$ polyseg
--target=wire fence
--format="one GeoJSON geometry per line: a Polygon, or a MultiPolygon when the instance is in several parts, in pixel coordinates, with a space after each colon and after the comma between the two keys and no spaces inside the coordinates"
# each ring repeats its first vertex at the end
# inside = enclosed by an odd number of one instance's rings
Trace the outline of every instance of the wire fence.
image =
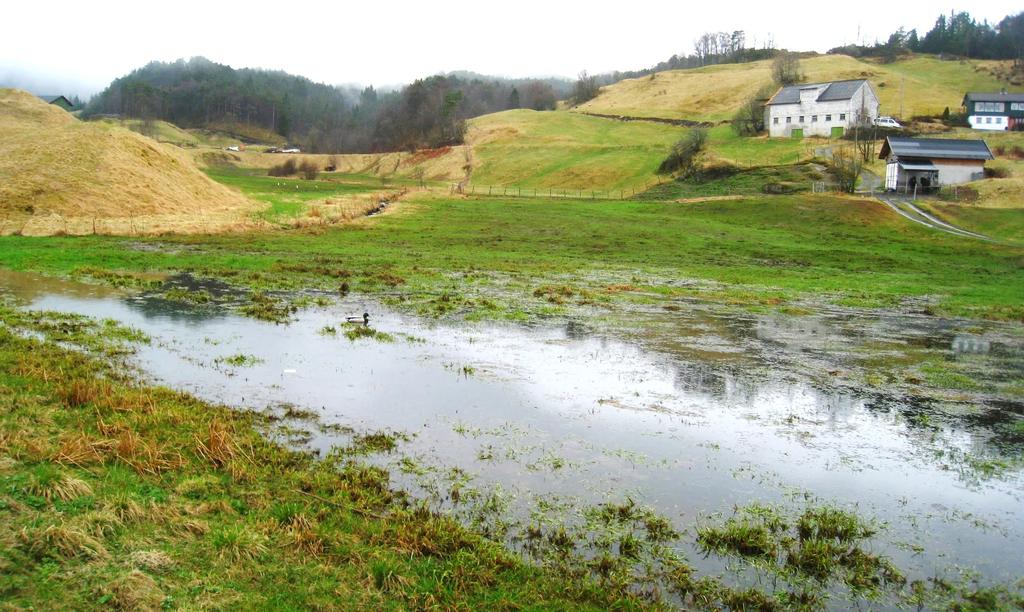
{"type": "Polygon", "coordinates": [[[525,198],[567,199],[584,200],[622,200],[634,197],[657,186],[671,182],[671,179],[650,180],[650,181],[630,187],[615,189],[536,187],[524,187],[512,185],[487,185],[454,183],[449,186],[449,193],[468,195],[525,198]]]}

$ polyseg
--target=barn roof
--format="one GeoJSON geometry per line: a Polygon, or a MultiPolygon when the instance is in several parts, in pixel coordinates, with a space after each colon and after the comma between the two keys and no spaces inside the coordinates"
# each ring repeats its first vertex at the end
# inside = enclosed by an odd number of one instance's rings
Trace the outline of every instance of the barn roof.
{"type": "Polygon", "coordinates": [[[922,138],[895,137],[889,136],[886,140],[881,149],[879,157],[884,160],[891,153],[899,158],[951,159],[990,160],[994,158],[987,144],[982,140],[928,139],[922,138]]]}
{"type": "Polygon", "coordinates": [[[46,102],[51,104],[56,101],[62,98],[69,104],[72,104],[70,100],[66,96],[60,95],[38,95],[37,97],[46,102]]]}
{"type": "Polygon", "coordinates": [[[963,102],[964,107],[969,102],[1024,102],[1024,93],[1013,93],[997,92],[993,93],[975,92],[970,92],[965,95],[963,102]]]}
{"type": "Polygon", "coordinates": [[[841,81],[820,83],[800,84],[783,87],[768,101],[767,105],[795,104],[800,102],[800,91],[806,89],[813,89],[824,88],[815,101],[837,101],[851,99],[860,87],[868,81],[862,79],[841,81]]]}

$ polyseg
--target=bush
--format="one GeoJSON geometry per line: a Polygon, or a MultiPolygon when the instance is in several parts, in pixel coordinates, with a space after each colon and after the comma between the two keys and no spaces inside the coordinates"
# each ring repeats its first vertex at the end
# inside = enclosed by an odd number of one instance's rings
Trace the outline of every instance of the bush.
{"type": "Polygon", "coordinates": [[[658,174],[667,174],[678,173],[681,178],[689,177],[698,169],[700,157],[707,144],[708,135],[707,130],[700,128],[690,129],[688,133],[674,145],[669,155],[660,165],[658,169],[658,174]]]}
{"type": "Polygon", "coordinates": [[[281,164],[271,167],[268,171],[268,176],[277,177],[281,177],[290,176],[296,174],[297,169],[295,159],[289,159],[281,164]]]}
{"type": "Polygon", "coordinates": [[[1003,167],[992,167],[988,166],[984,168],[984,174],[985,178],[1009,178],[1012,174],[1009,168],[1003,167]]]}
{"type": "Polygon", "coordinates": [[[792,194],[797,192],[798,190],[796,186],[790,183],[772,182],[767,182],[762,187],[763,194],[776,195],[792,194]]]}
{"type": "Polygon", "coordinates": [[[318,177],[319,169],[318,165],[314,162],[310,160],[305,160],[299,165],[298,169],[305,180],[314,180],[318,177]]]}

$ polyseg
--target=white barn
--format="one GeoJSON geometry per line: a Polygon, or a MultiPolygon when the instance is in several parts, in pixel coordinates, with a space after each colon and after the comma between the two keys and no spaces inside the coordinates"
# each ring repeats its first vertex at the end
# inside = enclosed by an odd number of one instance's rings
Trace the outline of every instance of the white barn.
{"type": "Polygon", "coordinates": [[[781,88],[765,105],[765,123],[771,137],[802,137],[807,136],[840,137],[848,128],[860,125],[869,125],[878,117],[879,107],[878,97],[868,81],[863,79],[809,84],[799,84],[781,88]]]}

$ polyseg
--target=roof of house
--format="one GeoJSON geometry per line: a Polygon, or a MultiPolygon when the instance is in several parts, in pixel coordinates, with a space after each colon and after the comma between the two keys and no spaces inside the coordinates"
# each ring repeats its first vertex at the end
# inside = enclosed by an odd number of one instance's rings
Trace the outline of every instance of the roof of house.
{"type": "Polygon", "coordinates": [[[62,98],[70,105],[72,104],[70,100],[66,96],[60,95],[38,95],[37,97],[48,103],[52,103],[62,98]]]}
{"type": "Polygon", "coordinates": [[[806,89],[825,88],[818,96],[815,101],[837,101],[850,99],[867,81],[863,79],[821,83],[800,84],[783,87],[768,101],[767,105],[795,104],[800,102],[800,91],[806,89]]]}
{"type": "Polygon", "coordinates": [[[890,137],[886,139],[881,149],[879,157],[883,159],[888,157],[890,152],[898,158],[953,159],[990,160],[994,158],[987,144],[981,139],[969,140],[890,137]]]}
{"type": "Polygon", "coordinates": [[[1024,93],[1015,93],[997,92],[993,93],[977,92],[970,92],[965,95],[963,102],[964,107],[969,102],[1024,102],[1024,93]]]}

